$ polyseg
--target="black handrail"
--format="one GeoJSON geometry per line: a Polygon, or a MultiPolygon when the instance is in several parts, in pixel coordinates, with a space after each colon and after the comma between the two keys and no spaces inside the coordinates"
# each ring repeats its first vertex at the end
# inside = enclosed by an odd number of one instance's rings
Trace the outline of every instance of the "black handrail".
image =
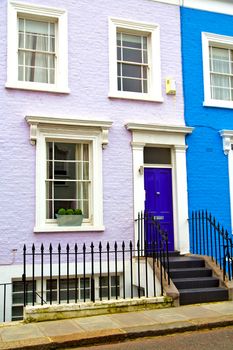
{"type": "Polygon", "coordinates": [[[227,274],[230,281],[233,277],[233,236],[229,234],[227,230],[219,223],[213,215],[206,210],[196,210],[191,213],[191,218],[189,219],[190,225],[190,249],[191,253],[196,254],[210,256],[216,263],[220,268],[223,272],[223,277],[225,281],[225,279],[227,274]]]}
{"type": "Polygon", "coordinates": [[[152,213],[140,211],[138,215],[137,219],[135,220],[138,240],[141,244],[141,248],[140,253],[141,256],[151,256],[156,259],[157,263],[160,262],[161,269],[164,268],[164,276],[161,271],[161,288],[163,288],[163,279],[168,281],[168,285],[170,285],[169,255],[168,242],[168,235],[166,231],[161,226],[161,224],[152,213]]]}

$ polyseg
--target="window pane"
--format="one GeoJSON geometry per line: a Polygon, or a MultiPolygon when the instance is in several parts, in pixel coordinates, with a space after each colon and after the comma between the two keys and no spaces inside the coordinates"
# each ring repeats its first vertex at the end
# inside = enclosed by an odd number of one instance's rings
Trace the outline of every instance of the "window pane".
{"type": "Polygon", "coordinates": [[[54,147],[55,157],[56,160],[76,160],[75,156],[75,152],[76,146],[75,144],[63,143],[54,143],[54,147]]]}
{"type": "MultiPolygon", "coordinates": [[[[90,299],[90,289],[85,289],[85,299],[90,299]]],[[[80,299],[83,300],[84,298],[84,290],[81,290],[80,293],[80,299]]]]}
{"type": "Polygon", "coordinates": [[[55,279],[51,280],[46,280],[46,298],[47,302],[51,300],[52,301],[57,301],[57,280],[55,279]]]}
{"type": "Polygon", "coordinates": [[[220,48],[214,48],[213,46],[212,51],[212,70],[215,72],[225,73],[229,73],[230,72],[229,59],[229,50],[220,48]]]}
{"type": "Polygon", "coordinates": [[[18,69],[18,80],[20,81],[24,81],[24,68],[19,66],[18,69]]]}
{"type": "Polygon", "coordinates": [[[23,65],[24,63],[24,56],[25,54],[24,53],[20,51],[19,53],[18,60],[19,65],[23,65]]]}
{"type": "Polygon", "coordinates": [[[143,49],[147,49],[147,37],[143,37],[143,49]]]}
{"type": "Polygon", "coordinates": [[[118,47],[117,50],[117,58],[118,60],[122,60],[121,52],[121,48],[118,47]]]}
{"type": "Polygon", "coordinates": [[[230,100],[230,91],[229,89],[219,88],[214,88],[213,86],[212,91],[212,98],[222,100],[230,100]]]}
{"type": "Polygon", "coordinates": [[[148,92],[147,84],[147,80],[143,80],[143,92],[146,93],[148,92]]]}
{"type": "MultiPolygon", "coordinates": [[[[89,278],[85,278],[85,288],[89,288],[90,286],[90,279],[89,278]]],[[[81,278],[80,281],[80,288],[84,288],[84,278],[81,278]]]]}
{"type": "Polygon", "coordinates": [[[55,161],[54,164],[54,178],[57,179],[64,179],[75,180],[76,178],[76,168],[77,168],[79,164],[76,162],[69,162],[55,161]]]}
{"type": "Polygon", "coordinates": [[[148,63],[148,56],[147,51],[144,50],[143,53],[143,63],[148,63]]]}
{"type": "Polygon", "coordinates": [[[121,44],[121,33],[117,33],[117,45],[120,46],[121,44]]]}
{"type": "Polygon", "coordinates": [[[25,80],[28,81],[43,83],[48,83],[48,71],[47,69],[39,68],[29,67],[25,67],[25,80]]]}
{"type": "Polygon", "coordinates": [[[124,47],[123,52],[123,59],[124,61],[135,62],[142,63],[142,52],[141,50],[131,49],[125,49],[124,47]]]}
{"type": "Polygon", "coordinates": [[[124,77],[123,82],[123,91],[141,92],[142,92],[142,87],[141,80],[133,79],[125,79],[124,77]]]}
{"type": "Polygon", "coordinates": [[[171,152],[169,148],[164,148],[148,147],[144,147],[144,163],[149,164],[171,164],[171,152]]]}
{"type": "Polygon", "coordinates": [[[118,90],[121,91],[122,90],[121,87],[121,80],[122,79],[118,78],[118,90]]]}
{"type": "Polygon", "coordinates": [[[88,161],[89,159],[89,149],[88,144],[84,144],[83,147],[83,159],[84,161],[88,161]]]}
{"type": "Polygon", "coordinates": [[[141,66],[132,65],[128,64],[122,64],[122,75],[128,77],[132,77],[141,78],[141,66]]]}
{"type": "Polygon", "coordinates": [[[136,48],[140,48],[141,50],[142,44],[142,37],[140,36],[124,34],[122,34],[122,46],[127,47],[136,48]]]}
{"type": "Polygon", "coordinates": [[[75,201],[76,195],[76,182],[73,181],[65,182],[65,184],[62,183],[62,184],[56,181],[54,183],[54,199],[74,199],[75,201]]]}
{"type": "Polygon", "coordinates": [[[46,22],[37,21],[33,20],[28,20],[28,18],[25,22],[26,32],[31,33],[43,34],[48,35],[48,23],[46,22]]]}
{"type": "Polygon", "coordinates": [[[23,306],[13,306],[12,309],[12,321],[22,320],[23,318],[23,306]]]}
{"type": "Polygon", "coordinates": [[[89,164],[90,163],[86,162],[84,163],[83,164],[83,179],[85,180],[89,180],[89,164]]]}
{"type": "Polygon", "coordinates": [[[50,68],[49,73],[50,80],[49,80],[51,84],[54,84],[55,82],[55,70],[51,70],[50,68]]]}
{"type": "Polygon", "coordinates": [[[230,81],[228,76],[221,75],[215,74],[211,74],[211,85],[217,87],[229,87],[230,85],[230,81]]]}
{"type": "Polygon", "coordinates": [[[37,53],[33,52],[26,52],[25,55],[25,65],[28,66],[37,67],[41,67],[48,68],[48,55],[44,54],[37,53]]]}

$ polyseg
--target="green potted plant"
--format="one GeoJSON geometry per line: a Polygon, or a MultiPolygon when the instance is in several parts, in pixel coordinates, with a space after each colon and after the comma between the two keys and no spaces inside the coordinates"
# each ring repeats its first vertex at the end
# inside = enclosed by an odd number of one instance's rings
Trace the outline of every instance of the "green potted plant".
{"type": "Polygon", "coordinates": [[[82,224],[83,218],[82,210],[80,209],[68,209],[60,208],[59,210],[58,208],[57,214],[56,214],[58,226],[79,226],[82,224]]]}

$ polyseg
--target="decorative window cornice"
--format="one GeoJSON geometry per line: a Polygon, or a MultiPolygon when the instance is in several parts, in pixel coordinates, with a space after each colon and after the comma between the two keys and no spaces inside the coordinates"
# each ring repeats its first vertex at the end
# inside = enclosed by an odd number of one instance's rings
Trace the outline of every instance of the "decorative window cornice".
{"type": "Polygon", "coordinates": [[[191,127],[181,126],[172,126],[156,124],[146,124],[130,122],[126,124],[126,126],[127,130],[134,131],[147,131],[162,132],[171,133],[188,134],[193,133],[191,132],[195,129],[191,127]]]}
{"type": "Polygon", "coordinates": [[[71,127],[77,129],[81,127],[95,129],[101,131],[102,135],[102,145],[104,149],[108,143],[108,132],[113,122],[111,121],[100,120],[80,119],[72,119],[57,117],[35,116],[26,116],[25,118],[27,122],[30,126],[30,141],[32,144],[36,144],[37,136],[37,129],[41,127],[71,127]]]}

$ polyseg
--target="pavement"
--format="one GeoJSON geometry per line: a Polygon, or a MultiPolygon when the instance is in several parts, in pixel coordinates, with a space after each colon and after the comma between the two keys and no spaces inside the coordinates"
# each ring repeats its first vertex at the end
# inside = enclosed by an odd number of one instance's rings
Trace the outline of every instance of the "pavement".
{"type": "Polygon", "coordinates": [[[233,301],[225,301],[227,302],[208,303],[191,305],[162,309],[147,310],[143,311],[76,318],[63,320],[49,321],[34,323],[13,322],[0,324],[0,349],[38,349],[42,350],[66,348],[111,343],[143,337],[164,335],[169,334],[228,326],[233,324],[233,301]]]}

